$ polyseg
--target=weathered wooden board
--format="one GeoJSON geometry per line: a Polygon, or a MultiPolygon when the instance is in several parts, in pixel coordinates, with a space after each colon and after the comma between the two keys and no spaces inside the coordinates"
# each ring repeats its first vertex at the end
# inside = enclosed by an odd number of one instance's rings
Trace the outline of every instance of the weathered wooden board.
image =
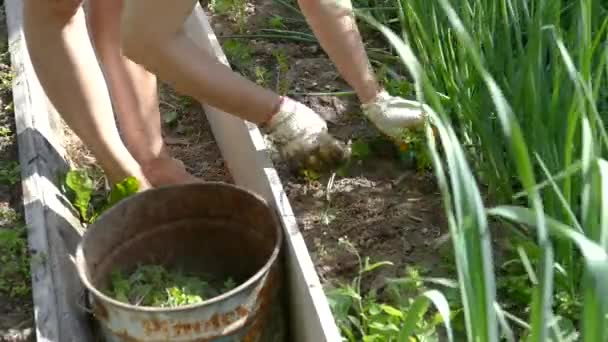
{"type": "Polygon", "coordinates": [[[39,342],[90,341],[92,337],[87,318],[78,303],[82,289],[71,257],[80,238],[82,227],[59,189],[59,177],[67,168],[60,140],[60,122],[56,113],[41,88],[30,61],[23,33],[22,0],[6,0],[4,3],[6,12],[11,60],[15,75],[13,86],[13,92],[18,144],[22,178],[23,199],[25,208],[25,219],[28,229],[28,239],[29,247],[33,255],[31,265],[33,297],[36,325],[36,337],[39,342]]]}
{"type": "MultiPolygon", "coordinates": [[[[299,229],[287,196],[271,160],[261,133],[255,125],[223,112],[208,105],[202,104],[216,140],[225,161],[236,184],[246,187],[260,194],[276,207],[286,233],[287,267],[290,295],[290,328],[292,337],[298,342],[342,341],[340,335],[302,235],[299,229]]],[[[202,8],[198,4],[186,24],[187,34],[224,64],[230,66],[202,8]]]]}
{"type": "MultiPolygon", "coordinates": [[[[71,258],[82,233],[82,226],[60,190],[59,177],[67,168],[65,153],[61,144],[61,125],[57,115],[41,88],[31,63],[22,30],[22,0],[5,0],[8,21],[10,54],[15,73],[13,90],[19,149],[19,157],[22,169],[23,193],[29,245],[33,255],[31,269],[37,340],[41,342],[93,341],[90,322],[79,303],[83,289],[78,279],[71,258]]],[[[215,137],[235,182],[261,194],[276,207],[285,230],[289,272],[291,333],[295,341],[317,342],[341,340],[319,280],[278,175],[268,155],[262,136],[256,126],[203,104],[215,137]]],[[[201,7],[198,4],[187,23],[187,33],[223,63],[228,63],[201,7]]]]}

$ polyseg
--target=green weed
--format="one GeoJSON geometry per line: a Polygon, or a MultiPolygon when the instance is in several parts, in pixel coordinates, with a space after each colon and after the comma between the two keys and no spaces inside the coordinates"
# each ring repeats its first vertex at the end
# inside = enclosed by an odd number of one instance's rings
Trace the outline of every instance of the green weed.
{"type": "Polygon", "coordinates": [[[96,184],[91,175],[91,172],[86,170],[70,170],[65,177],[65,182],[64,193],[70,198],[72,203],[79,212],[81,220],[85,223],[92,223],[105,211],[120,201],[138,192],[139,188],[139,184],[136,178],[132,177],[127,178],[121,182],[114,185],[109,192],[101,191],[97,191],[96,184]]]}
{"type": "Polygon", "coordinates": [[[169,271],[164,267],[159,265],[140,265],[129,275],[123,272],[116,271],[111,274],[110,285],[106,292],[117,300],[134,305],[161,307],[175,307],[199,303],[228,291],[237,286],[233,278],[227,278],[219,287],[200,277],[179,272],[169,271]]]}
{"type": "Polygon", "coordinates": [[[6,295],[10,298],[23,298],[29,296],[31,292],[30,277],[30,259],[27,244],[27,234],[25,226],[22,222],[21,218],[12,210],[3,208],[0,212],[0,265],[0,294],[6,295]]]}
{"type": "Polygon", "coordinates": [[[11,185],[15,185],[20,179],[20,167],[18,163],[14,161],[0,161],[0,184],[11,185]]]}
{"type": "Polygon", "coordinates": [[[12,84],[16,75],[10,66],[10,52],[7,51],[0,54],[0,92],[5,93],[12,91],[12,84]]]}
{"type": "Polygon", "coordinates": [[[257,65],[254,68],[254,70],[255,82],[259,85],[263,87],[267,87],[268,86],[269,78],[268,71],[265,67],[257,65]]]}
{"type": "Polygon", "coordinates": [[[284,22],[284,18],[280,16],[276,15],[274,15],[268,19],[268,24],[270,28],[277,29],[285,29],[286,27],[285,23],[284,22]]]}
{"type": "Polygon", "coordinates": [[[4,126],[0,126],[0,137],[7,137],[12,135],[13,134],[12,130],[8,127],[4,126]]]}
{"type": "Polygon", "coordinates": [[[234,39],[228,39],[224,41],[222,46],[231,64],[234,64],[235,67],[240,70],[247,70],[251,64],[252,60],[252,52],[251,48],[247,45],[238,40],[234,39]]]}
{"type": "Polygon", "coordinates": [[[276,90],[279,94],[283,95],[287,94],[291,86],[291,81],[287,78],[287,74],[290,69],[288,57],[283,50],[273,51],[273,55],[277,63],[277,69],[276,90]]]}
{"type": "Polygon", "coordinates": [[[209,6],[211,11],[217,14],[226,16],[232,20],[236,22],[240,32],[244,31],[247,18],[247,4],[246,0],[211,0],[209,6]]]}
{"type": "Polygon", "coordinates": [[[426,289],[422,280],[415,270],[411,269],[406,277],[390,281],[387,291],[389,298],[381,299],[374,289],[366,293],[362,292],[361,281],[365,276],[382,267],[393,266],[390,262],[371,263],[368,258],[362,259],[355,247],[345,239],[341,239],[340,244],[353,254],[359,260],[359,272],[350,284],[326,291],[332,312],[342,333],[344,341],[352,342],[359,341],[373,341],[392,342],[413,340],[420,341],[438,341],[440,336],[438,327],[445,323],[445,333],[451,340],[452,334],[449,306],[444,296],[439,291],[426,289]],[[435,315],[429,311],[431,302],[439,309],[435,315]]]}

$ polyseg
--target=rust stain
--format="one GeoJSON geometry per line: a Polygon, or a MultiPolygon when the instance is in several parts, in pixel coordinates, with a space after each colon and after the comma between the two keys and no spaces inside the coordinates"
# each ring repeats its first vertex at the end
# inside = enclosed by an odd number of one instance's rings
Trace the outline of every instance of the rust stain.
{"type": "Polygon", "coordinates": [[[121,341],[128,342],[143,342],[143,341],[136,339],[128,334],[127,330],[119,332],[114,332],[114,333],[121,341]]]}
{"type": "Polygon", "coordinates": [[[146,335],[151,335],[159,332],[168,333],[168,329],[169,323],[165,320],[145,320],[142,322],[144,331],[146,335]]]}
{"type": "MultiPolygon", "coordinates": [[[[197,342],[207,342],[223,336],[223,335],[214,336],[213,335],[233,323],[244,319],[245,323],[236,330],[240,330],[249,325],[248,331],[241,341],[247,342],[258,341],[268,320],[268,316],[272,302],[273,293],[276,286],[275,282],[277,277],[276,270],[271,270],[267,277],[263,286],[259,291],[256,298],[257,308],[254,308],[255,316],[251,317],[253,311],[241,304],[233,310],[222,314],[215,313],[207,320],[203,320],[194,322],[174,321],[151,319],[142,321],[143,329],[146,336],[151,337],[158,334],[170,335],[174,338],[186,338],[190,337],[197,342]],[[201,333],[203,334],[207,333],[212,336],[200,337],[201,333]],[[253,321],[249,320],[253,317],[253,321]]],[[[130,342],[138,342],[140,341],[127,334],[127,332],[113,332],[124,340],[130,342]]]]}
{"type": "Polygon", "coordinates": [[[93,309],[93,315],[97,318],[103,321],[107,321],[109,318],[109,314],[106,307],[102,304],[99,302],[95,302],[93,309]]]}
{"type": "Polygon", "coordinates": [[[247,317],[249,314],[249,310],[245,307],[241,305],[236,309],[236,311],[238,316],[242,318],[247,317]]]}
{"type": "Polygon", "coordinates": [[[254,342],[260,339],[269,317],[270,310],[272,303],[272,297],[275,287],[277,284],[278,271],[276,267],[273,267],[269,272],[268,277],[264,286],[260,291],[258,298],[259,298],[260,305],[258,309],[256,317],[250,329],[243,338],[243,342],[254,342]]]}

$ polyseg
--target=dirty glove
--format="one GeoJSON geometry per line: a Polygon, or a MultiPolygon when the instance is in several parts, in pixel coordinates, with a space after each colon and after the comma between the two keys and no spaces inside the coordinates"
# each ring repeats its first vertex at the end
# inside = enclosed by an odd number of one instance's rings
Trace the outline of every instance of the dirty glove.
{"type": "Polygon", "coordinates": [[[421,107],[420,103],[416,101],[406,100],[402,98],[392,96],[383,90],[379,93],[375,99],[368,103],[362,105],[363,114],[376,126],[378,130],[390,138],[395,141],[399,141],[402,135],[404,129],[411,129],[419,127],[423,125],[427,116],[428,110],[427,106],[421,107]]]}
{"type": "Polygon", "coordinates": [[[320,116],[307,106],[288,97],[284,97],[277,113],[262,128],[276,146],[283,157],[295,168],[308,168],[316,170],[335,166],[348,158],[348,151],[345,145],[337,140],[328,133],[326,122],[320,116]]]}

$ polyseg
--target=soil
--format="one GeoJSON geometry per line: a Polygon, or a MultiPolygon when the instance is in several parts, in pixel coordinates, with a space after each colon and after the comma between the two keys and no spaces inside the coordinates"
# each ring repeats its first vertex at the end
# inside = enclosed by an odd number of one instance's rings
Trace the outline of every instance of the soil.
{"type": "MultiPolygon", "coordinates": [[[[33,340],[33,309],[31,296],[29,288],[30,282],[27,272],[11,270],[12,266],[21,266],[27,270],[28,260],[23,259],[27,252],[25,238],[25,234],[21,234],[18,243],[24,247],[20,253],[13,253],[9,255],[5,249],[9,245],[0,238],[0,259],[3,263],[0,267],[0,283],[9,284],[9,288],[23,285],[25,293],[17,293],[0,290],[0,342],[13,342],[33,340]]],[[[21,192],[20,174],[16,166],[18,161],[16,138],[10,85],[4,84],[0,92],[0,167],[0,173],[4,174],[0,179],[0,233],[25,227],[22,217],[23,210],[21,192]],[[5,172],[9,172],[10,176],[5,177],[5,172]]],[[[0,72],[3,77],[10,74],[10,64],[7,52],[8,42],[4,4],[0,8],[0,45],[2,56],[0,60],[0,72]]],[[[15,248],[8,251],[15,252],[15,248]]]]}
{"type": "MultiPolygon", "coordinates": [[[[441,260],[440,243],[445,241],[446,227],[440,196],[431,174],[398,162],[391,152],[375,151],[372,157],[353,166],[346,175],[323,174],[318,177],[303,177],[290,172],[283,160],[275,159],[275,165],[278,170],[319,275],[325,285],[351,281],[358,271],[357,258],[339,244],[339,240],[346,239],[356,247],[362,257],[369,257],[372,262],[389,261],[395,265],[375,273],[366,284],[375,287],[381,287],[385,277],[403,276],[405,266],[418,266],[438,273],[441,260]],[[334,181],[328,186],[330,177],[334,181]]],[[[240,66],[233,59],[233,68],[253,78],[253,66],[264,66],[270,73],[262,85],[276,90],[286,85],[287,94],[313,108],[328,121],[330,132],[344,141],[363,138],[378,139],[378,133],[362,118],[356,96],[306,95],[311,92],[330,92],[351,90],[318,45],[294,42],[252,39],[240,41],[251,50],[252,65],[240,66]],[[283,75],[274,53],[279,51],[286,57],[289,70],[283,75]]],[[[191,173],[205,180],[232,182],[201,106],[161,84],[161,108],[165,140],[173,156],[183,161],[191,173]]],[[[28,328],[32,326],[31,298],[17,300],[4,298],[0,295],[0,342],[5,329],[12,327],[28,328]],[[17,313],[14,320],[4,312],[17,313]]],[[[276,13],[288,18],[290,14],[271,0],[257,0],[249,4],[244,33],[256,32],[258,28],[267,27],[268,19],[276,13]]],[[[72,164],[77,167],[95,166],[95,159],[66,126],[65,141],[72,164]]],[[[222,43],[226,43],[226,37],[240,32],[233,20],[209,12],[215,32],[222,43]]],[[[0,206],[11,206],[20,210],[20,185],[0,186],[0,206]]],[[[15,159],[17,150],[13,138],[0,140],[0,160],[15,159]]],[[[0,119],[12,120],[12,113],[0,112],[0,119]]]]}
{"type": "Polygon", "coordinates": [[[164,84],[160,84],[160,104],[162,118],[167,118],[171,112],[178,112],[177,119],[173,122],[168,123],[164,120],[163,129],[163,136],[172,156],[183,161],[190,173],[207,181],[233,182],[226,168],[220,151],[216,144],[210,127],[207,121],[201,105],[187,97],[178,94],[171,88],[164,84]]]}
{"type": "MultiPolygon", "coordinates": [[[[371,262],[390,261],[395,265],[377,272],[365,283],[375,288],[383,286],[385,277],[403,277],[405,267],[412,266],[428,270],[433,274],[444,273],[439,268],[447,230],[441,199],[432,174],[428,171],[418,171],[411,165],[405,165],[397,160],[389,147],[381,147],[373,152],[373,156],[351,168],[347,175],[336,176],[328,187],[331,175],[327,174],[316,177],[304,177],[290,172],[285,163],[278,158],[274,160],[321,280],[327,286],[342,282],[350,282],[358,271],[358,259],[339,244],[339,239],[345,239],[355,246],[361,257],[369,257],[371,262]]],[[[284,75],[288,87],[287,94],[309,106],[326,119],[331,133],[345,142],[359,139],[381,140],[377,131],[363,118],[356,96],[334,96],[317,94],[322,93],[350,91],[350,87],[342,80],[335,67],[317,44],[265,39],[239,39],[240,44],[247,47],[251,57],[249,62],[243,62],[239,55],[231,56],[225,44],[234,34],[259,34],[259,29],[268,28],[269,19],[275,16],[294,18],[293,13],[271,0],[256,0],[248,3],[246,24],[239,27],[232,18],[209,11],[212,25],[234,69],[255,81],[255,67],[264,66],[272,76],[262,85],[281,92],[279,77],[282,72],[274,54],[282,52],[290,68],[284,75]]],[[[306,28],[305,23],[300,22],[297,27],[306,28]]]]}

